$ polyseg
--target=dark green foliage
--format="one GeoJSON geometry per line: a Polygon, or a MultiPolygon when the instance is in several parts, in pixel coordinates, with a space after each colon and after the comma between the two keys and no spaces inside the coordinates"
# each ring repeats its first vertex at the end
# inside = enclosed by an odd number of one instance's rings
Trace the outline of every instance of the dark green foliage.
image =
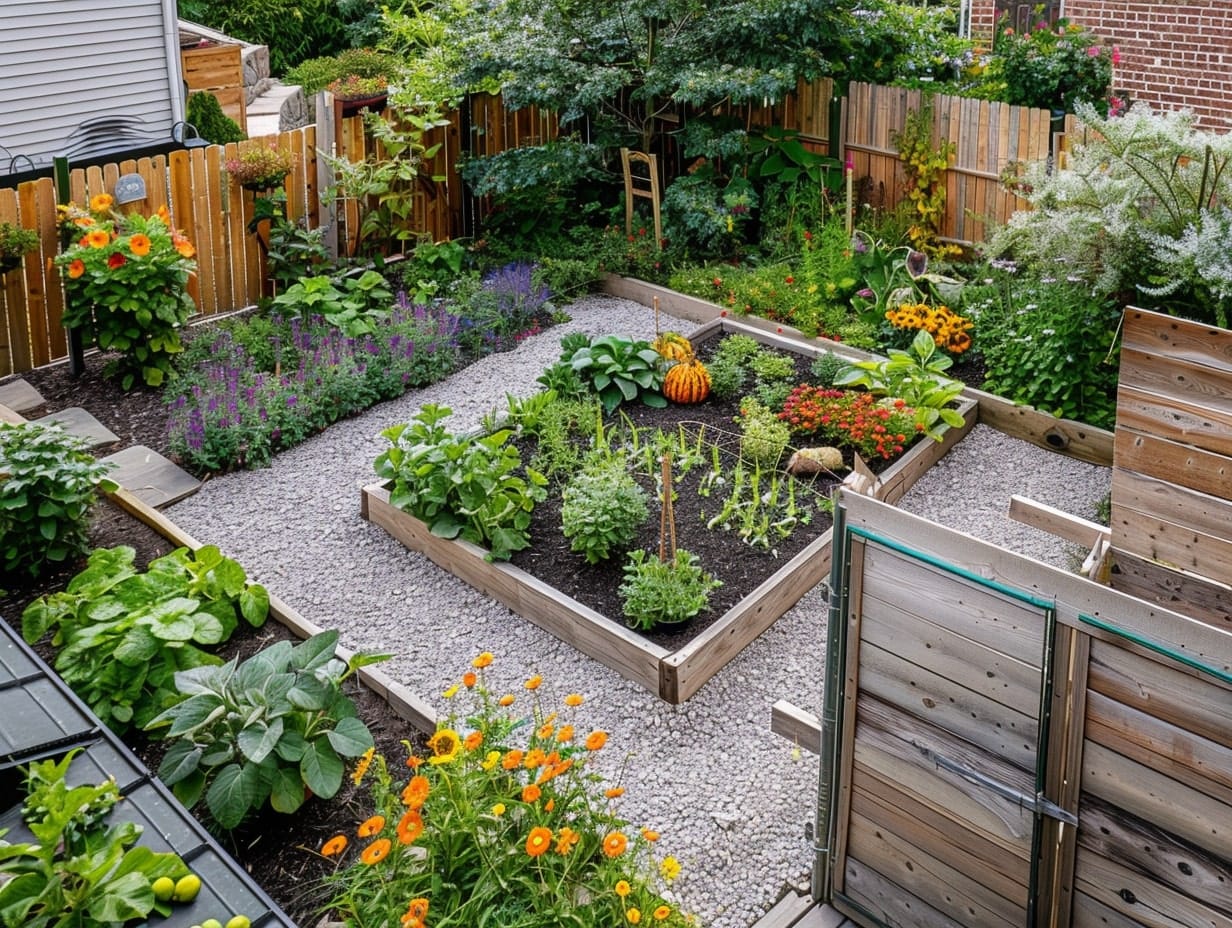
{"type": "Polygon", "coordinates": [[[626,547],[636,538],[637,530],[648,517],[646,495],[626,469],[623,457],[616,455],[588,467],[567,484],[562,493],[562,527],[564,535],[571,540],[571,550],[583,554],[588,563],[595,564],[608,559],[617,551],[626,547]]]}
{"type": "Polygon", "coordinates": [[[0,424],[0,579],[5,582],[40,576],[48,566],[59,565],[86,552],[88,545],[87,539],[89,510],[95,501],[97,487],[113,490],[116,485],[104,477],[110,467],[96,460],[88,451],[85,442],[57,428],[28,423],[19,425],[0,424]]]}
{"type": "Polygon", "coordinates": [[[606,412],[610,414],[622,402],[631,402],[639,399],[647,406],[662,407],[667,403],[661,392],[665,369],[663,359],[648,342],[609,334],[588,340],[570,337],[562,340],[563,352],[560,361],[545,372],[539,381],[554,388],[566,384],[570,376],[559,368],[568,368],[599,397],[606,412]]]}
{"type": "MultiPolygon", "coordinates": [[[[336,0],[179,0],[179,16],[207,26],[244,41],[269,46],[272,73],[279,76],[310,55],[332,55],[342,51],[351,45],[346,22],[336,0]]],[[[358,19],[365,11],[350,9],[347,14],[358,19]]]]}
{"type": "Polygon", "coordinates": [[[301,62],[286,72],[284,82],[300,85],[308,96],[314,95],[335,81],[351,75],[363,78],[388,78],[397,73],[399,63],[395,57],[367,48],[354,48],[343,51],[336,55],[310,58],[301,62]]]}
{"type": "Polygon", "coordinates": [[[200,136],[213,144],[219,145],[246,140],[247,136],[238,124],[224,113],[218,100],[213,94],[207,91],[199,91],[192,94],[187,101],[185,120],[195,128],[200,136]]]}
{"type": "Polygon", "coordinates": [[[624,606],[624,613],[630,626],[644,630],[663,624],[680,624],[708,608],[710,593],[722,583],[712,578],[701,566],[697,557],[681,548],[677,550],[673,561],[664,562],[640,549],[631,552],[624,568],[624,580],[619,589],[624,606]]]}

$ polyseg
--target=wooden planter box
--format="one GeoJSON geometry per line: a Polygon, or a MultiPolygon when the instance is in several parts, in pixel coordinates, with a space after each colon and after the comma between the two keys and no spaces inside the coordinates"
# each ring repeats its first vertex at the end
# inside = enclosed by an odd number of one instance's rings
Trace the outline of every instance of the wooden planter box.
{"type": "MultiPolygon", "coordinates": [[[[642,637],[621,622],[604,616],[511,564],[487,562],[484,549],[468,542],[435,537],[423,522],[391,505],[387,484],[372,484],[362,489],[360,514],[411,549],[427,555],[432,561],[560,639],[673,704],[683,703],[829,573],[831,533],[825,532],[684,647],[672,652],[642,637]]],[[[895,503],[917,479],[967,433],[975,421],[976,403],[964,401],[960,409],[968,423],[961,429],[949,429],[942,443],[924,439],[880,475],[874,496],[895,503]]],[[[814,356],[827,350],[819,344],[810,345],[723,317],[701,327],[690,337],[697,342],[723,333],[745,333],[772,347],[814,356]]]]}

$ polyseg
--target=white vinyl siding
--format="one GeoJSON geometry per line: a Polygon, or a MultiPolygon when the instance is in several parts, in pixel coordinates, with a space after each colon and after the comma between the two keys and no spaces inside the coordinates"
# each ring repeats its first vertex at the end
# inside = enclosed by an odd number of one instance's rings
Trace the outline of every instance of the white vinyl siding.
{"type": "Polygon", "coordinates": [[[12,155],[23,154],[42,164],[65,146],[67,137],[82,121],[103,115],[139,116],[155,134],[169,136],[178,109],[171,100],[181,94],[178,60],[169,60],[167,34],[176,24],[166,22],[168,4],[162,0],[41,0],[0,0],[0,142],[12,155]]]}

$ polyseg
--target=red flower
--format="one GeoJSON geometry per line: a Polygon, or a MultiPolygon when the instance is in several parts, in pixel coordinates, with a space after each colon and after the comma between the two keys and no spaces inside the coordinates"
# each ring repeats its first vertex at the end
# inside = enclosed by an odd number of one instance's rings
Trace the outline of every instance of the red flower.
{"type": "Polygon", "coordinates": [[[108,267],[112,269],[116,269],[123,266],[127,260],[123,254],[116,252],[109,256],[108,261],[108,267]]]}

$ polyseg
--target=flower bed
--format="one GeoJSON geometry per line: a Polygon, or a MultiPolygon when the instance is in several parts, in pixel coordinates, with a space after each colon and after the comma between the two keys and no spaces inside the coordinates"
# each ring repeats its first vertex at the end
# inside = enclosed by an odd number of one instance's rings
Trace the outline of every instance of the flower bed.
{"type": "MultiPolygon", "coordinates": [[[[513,565],[489,562],[483,549],[467,542],[447,540],[432,535],[425,523],[392,506],[386,485],[376,484],[363,488],[361,514],[412,549],[428,555],[434,562],[595,659],[674,704],[687,700],[712,676],[824,578],[829,562],[830,532],[823,533],[692,640],[673,651],[643,637],[618,620],[598,613],[513,565]]],[[[942,442],[920,441],[880,475],[873,494],[893,503],[973,425],[975,404],[968,401],[960,409],[968,423],[961,429],[949,429],[942,442]]],[[[726,333],[750,335],[762,344],[814,357],[824,351],[820,346],[807,345],[731,320],[720,318],[694,333],[695,342],[726,333]]]]}

